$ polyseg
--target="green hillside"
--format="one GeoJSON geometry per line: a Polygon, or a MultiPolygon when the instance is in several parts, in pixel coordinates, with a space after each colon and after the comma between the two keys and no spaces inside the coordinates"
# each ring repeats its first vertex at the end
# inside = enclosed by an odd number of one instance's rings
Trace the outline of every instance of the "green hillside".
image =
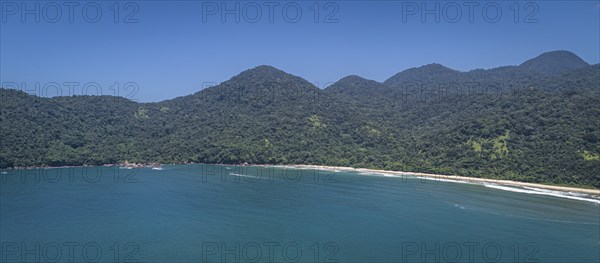
{"type": "Polygon", "coordinates": [[[119,97],[85,96],[42,98],[14,90],[0,89],[0,168],[32,166],[93,165],[125,162],[141,162],[180,163],[184,162],[278,164],[317,164],[364,167],[449,174],[547,183],[600,186],[600,65],[585,66],[550,74],[519,67],[508,67],[460,72],[435,64],[398,73],[384,84],[350,75],[322,91],[307,81],[269,66],[261,66],[245,71],[225,82],[190,95],[156,103],[137,103],[119,97]]]}

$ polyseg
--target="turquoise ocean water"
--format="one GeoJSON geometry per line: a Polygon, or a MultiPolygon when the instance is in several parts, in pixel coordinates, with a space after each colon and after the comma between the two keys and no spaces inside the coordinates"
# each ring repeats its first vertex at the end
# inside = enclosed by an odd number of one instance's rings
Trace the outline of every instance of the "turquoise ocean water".
{"type": "Polygon", "coordinates": [[[258,167],[234,167],[195,164],[165,166],[160,170],[107,167],[64,168],[29,170],[4,170],[0,178],[0,262],[92,262],[244,262],[248,261],[271,262],[600,262],[600,208],[598,203],[586,196],[562,197],[553,192],[541,192],[534,189],[500,189],[496,186],[426,180],[421,178],[341,172],[258,167]]]}

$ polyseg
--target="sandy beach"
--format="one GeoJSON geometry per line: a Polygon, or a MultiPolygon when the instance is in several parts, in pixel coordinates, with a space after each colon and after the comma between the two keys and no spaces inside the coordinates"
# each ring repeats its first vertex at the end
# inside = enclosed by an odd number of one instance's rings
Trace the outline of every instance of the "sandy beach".
{"type": "Polygon", "coordinates": [[[445,180],[484,184],[493,184],[505,186],[527,187],[564,192],[579,193],[592,195],[600,197],[600,190],[596,189],[588,189],[582,188],[561,186],[547,185],[535,183],[530,183],[507,180],[490,179],[461,176],[423,173],[394,171],[370,169],[362,168],[342,167],[315,165],[271,165],[274,167],[301,169],[309,169],[333,171],[345,171],[369,173],[375,173],[388,174],[402,176],[408,176],[423,177],[427,178],[445,180]]]}
{"type": "MultiPolygon", "coordinates": [[[[592,195],[600,199],[600,189],[590,189],[574,187],[561,186],[522,182],[509,180],[505,180],[481,178],[463,176],[410,172],[384,170],[335,166],[313,165],[280,165],[258,164],[245,164],[251,166],[273,167],[295,169],[308,169],[315,170],[338,171],[344,171],[364,173],[385,174],[397,176],[410,176],[426,178],[432,180],[465,182],[479,184],[490,184],[502,186],[525,187],[570,193],[578,193],[592,195]]],[[[12,168],[17,170],[38,169],[69,168],[78,167],[89,167],[88,166],[66,166],[54,167],[44,166],[18,167],[12,168]]],[[[133,166],[129,166],[121,164],[106,164],[102,166],[121,166],[131,168],[150,168],[160,164],[136,164],[133,166]]],[[[183,164],[194,164],[192,163],[175,163],[172,165],[183,164]]]]}

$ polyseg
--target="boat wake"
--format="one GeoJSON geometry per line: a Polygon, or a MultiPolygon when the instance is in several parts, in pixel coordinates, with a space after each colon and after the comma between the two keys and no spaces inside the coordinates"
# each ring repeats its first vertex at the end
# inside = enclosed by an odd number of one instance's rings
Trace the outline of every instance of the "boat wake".
{"type": "Polygon", "coordinates": [[[454,207],[456,207],[463,210],[466,208],[464,206],[456,204],[454,204],[454,207]]]}
{"type": "Polygon", "coordinates": [[[231,175],[240,177],[244,177],[251,178],[260,179],[260,177],[256,176],[249,175],[245,174],[231,173],[228,174],[231,175]]]}

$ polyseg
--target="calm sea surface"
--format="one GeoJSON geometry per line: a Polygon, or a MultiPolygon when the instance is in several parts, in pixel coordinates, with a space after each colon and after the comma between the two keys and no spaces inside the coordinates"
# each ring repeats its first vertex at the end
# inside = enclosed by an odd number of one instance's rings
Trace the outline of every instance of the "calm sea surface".
{"type": "Polygon", "coordinates": [[[103,167],[44,169],[23,171],[7,170],[2,173],[0,183],[0,262],[90,261],[113,262],[241,262],[250,261],[273,262],[500,262],[600,262],[600,209],[598,203],[530,193],[525,188],[520,192],[505,191],[481,185],[435,181],[411,177],[398,177],[350,172],[333,172],[257,167],[235,167],[204,165],[165,165],[162,170],[103,167]]]}

